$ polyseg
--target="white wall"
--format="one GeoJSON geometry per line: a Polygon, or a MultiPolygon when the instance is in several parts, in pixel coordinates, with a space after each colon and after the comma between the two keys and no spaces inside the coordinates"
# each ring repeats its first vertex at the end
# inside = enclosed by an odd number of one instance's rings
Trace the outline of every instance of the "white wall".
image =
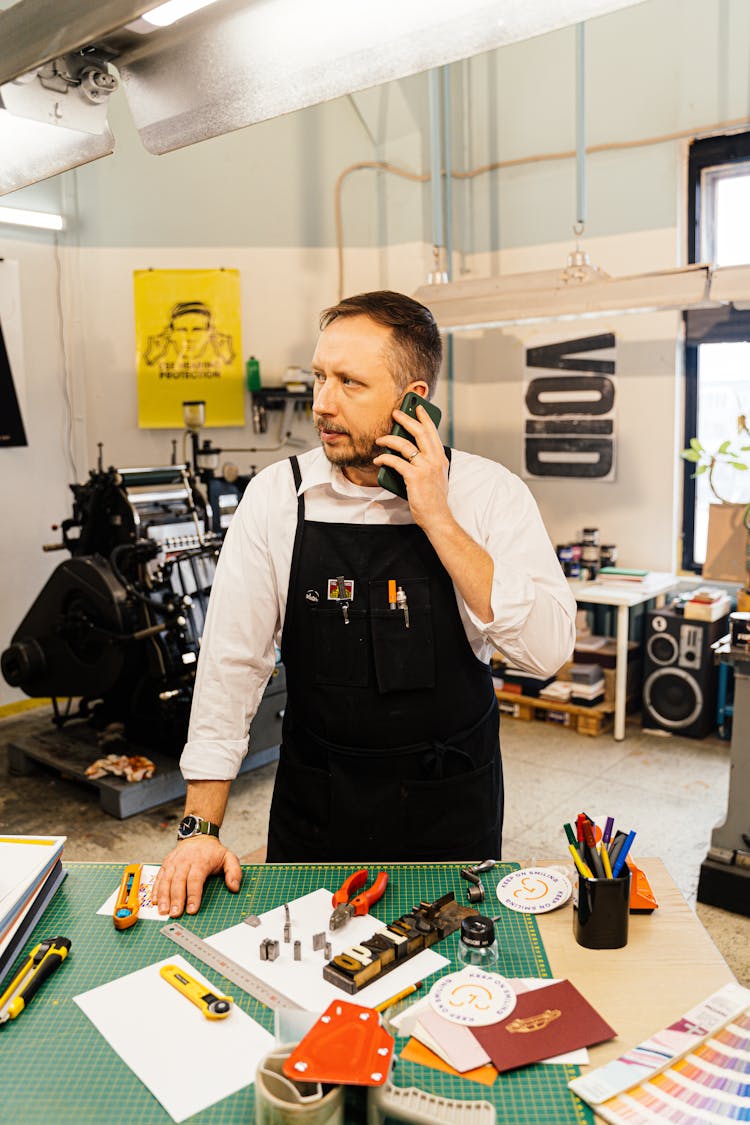
{"type": "MultiPolygon", "coordinates": [[[[101,440],[107,465],[165,461],[171,452],[170,432],[136,429],[132,273],[135,268],[231,266],[241,269],[244,353],[259,355],[266,382],[279,378],[288,364],[309,361],[318,311],[338,297],[333,195],[338,174],[359,160],[387,160],[420,173],[430,164],[426,75],[303,111],[157,159],[143,152],[122,98],[113,105],[117,153],[3,203],[63,209],[71,222],[60,251],[60,280],[51,236],[0,236],[0,254],[20,261],[23,291],[28,449],[0,451],[7,540],[0,567],[0,644],[5,645],[60,556],[41,554],[51,524],[70,514],[68,482],[88,475],[101,440]],[[67,341],[68,396],[63,392],[64,361],[58,305],[67,341]]],[[[575,166],[573,160],[535,161],[538,154],[574,148],[574,33],[569,28],[452,66],[453,167],[463,171],[497,160],[527,159],[525,164],[454,183],[453,233],[457,273],[477,276],[562,266],[573,239],[575,166]]],[[[750,6],[743,0],[652,0],[591,22],[587,30],[589,143],[630,142],[750,116],[750,6]]],[[[566,540],[582,525],[597,524],[626,561],[667,569],[675,558],[681,384],[678,317],[618,318],[618,463],[614,483],[532,483],[554,541],[566,540]]],[[[684,145],[680,139],[596,153],[588,159],[589,208],[586,243],[594,261],[613,275],[677,265],[684,256],[684,145]]],[[[430,186],[364,170],[347,177],[343,196],[345,291],[390,287],[410,292],[423,282],[430,264],[430,186]]],[[[494,333],[456,343],[455,443],[521,468],[522,345],[528,333],[494,333]]],[[[209,433],[216,445],[256,445],[250,426],[209,433]]],[[[261,454],[236,455],[241,469],[264,463],[261,454]]],[[[0,682],[0,704],[20,697],[0,682]]]]}
{"type": "MultiPolygon", "coordinates": [[[[524,349],[548,342],[612,331],[616,337],[616,473],[613,482],[555,480],[529,480],[554,544],[570,542],[583,526],[599,526],[603,542],[618,544],[620,564],[667,571],[675,569],[679,510],[676,497],[681,468],[678,452],[682,445],[677,423],[681,410],[681,317],[675,313],[627,315],[581,322],[583,329],[572,324],[531,326],[455,335],[456,445],[501,461],[518,474],[522,473],[524,349]]],[[[613,276],[652,271],[675,265],[676,231],[669,229],[642,234],[593,239],[587,242],[592,262],[613,276]]],[[[561,243],[500,253],[501,274],[563,267],[570,244],[561,243]]],[[[469,259],[477,274],[489,271],[487,254],[469,259]]]]}
{"type": "MultiPolygon", "coordinates": [[[[4,448],[0,451],[0,477],[3,517],[3,546],[0,555],[0,644],[4,648],[54,567],[68,554],[44,554],[41,545],[60,539],[51,527],[70,514],[71,497],[67,483],[74,479],[68,439],[70,414],[67,407],[60,321],[57,309],[57,272],[55,251],[48,243],[4,238],[0,233],[0,257],[19,264],[23,329],[24,372],[18,388],[21,410],[29,446],[4,448]]],[[[0,703],[23,697],[1,681],[0,703]]]]}
{"type": "MultiPolygon", "coordinates": [[[[120,249],[85,248],[67,253],[68,274],[76,277],[85,318],[80,331],[79,363],[86,394],[87,466],[95,462],[97,442],[103,442],[105,465],[168,464],[172,439],[180,436],[179,431],[137,429],[137,399],[134,373],[133,270],[152,267],[162,269],[227,267],[239,269],[241,275],[243,354],[260,356],[262,381],[268,385],[279,384],[288,365],[308,366],[315,346],[320,310],[337,300],[336,254],[331,248],[187,248],[134,248],[120,249]]],[[[352,292],[388,283],[408,291],[416,287],[427,269],[429,248],[417,243],[384,249],[357,249],[348,254],[348,273],[352,292]]],[[[245,428],[207,429],[206,434],[216,446],[272,446],[281,418],[275,411],[269,415],[269,433],[258,436],[251,431],[248,395],[245,428]]],[[[244,473],[253,464],[259,468],[289,452],[266,455],[257,452],[230,455],[244,473]]],[[[314,440],[311,422],[301,413],[296,416],[295,438],[314,440]]]]}

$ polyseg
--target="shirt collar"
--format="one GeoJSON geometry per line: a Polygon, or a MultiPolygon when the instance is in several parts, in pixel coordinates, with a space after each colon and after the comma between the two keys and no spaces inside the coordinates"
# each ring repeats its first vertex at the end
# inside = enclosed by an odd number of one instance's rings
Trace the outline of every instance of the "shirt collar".
{"type": "Polygon", "coordinates": [[[302,479],[297,495],[303,495],[315,487],[327,487],[339,496],[383,502],[399,498],[383,488],[357,485],[347,479],[340,468],[330,463],[323,450],[317,450],[317,454],[302,470],[302,479]]]}

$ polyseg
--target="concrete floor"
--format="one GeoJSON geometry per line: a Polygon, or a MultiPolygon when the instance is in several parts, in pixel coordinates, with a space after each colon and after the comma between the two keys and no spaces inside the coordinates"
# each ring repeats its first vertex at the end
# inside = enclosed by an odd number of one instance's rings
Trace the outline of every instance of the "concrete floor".
{"type": "MultiPolygon", "coordinates": [[[[528,863],[565,853],[562,825],[584,808],[592,816],[614,815],[619,826],[638,830],[633,855],[661,857],[688,902],[694,906],[700,865],[706,853],[713,827],[725,818],[729,770],[729,743],[710,738],[700,741],[658,736],[642,730],[637,722],[629,722],[625,741],[617,744],[610,734],[587,737],[556,727],[507,719],[501,725],[506,798],[503,858],[528,863]]],[[[44,770],[32,776],[8,776],[6,743],[41,720],[39,711],[0,721],[0,775],[5,780],[0,793],[0,827],[4,832],[67,834],[65,856],[69,861],[158,862],[172,848],[182,811],[181,799],[122,821],[101,811],[96,790],[44,770]]],[[[247,863],[262,858],[275,768],[271,764],[239,778],[235,783],[221,838],[247,863]]],[[[696,913],[741,983],[750,987],[750,919],[698,903],[696,913]]]]}

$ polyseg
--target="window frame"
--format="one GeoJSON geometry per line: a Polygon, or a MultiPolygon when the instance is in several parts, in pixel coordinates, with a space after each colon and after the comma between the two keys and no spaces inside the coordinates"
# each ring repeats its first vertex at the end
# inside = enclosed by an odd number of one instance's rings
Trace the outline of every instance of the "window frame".
{"type": "MultiPolygon", "coordinates": [[[[694,141],[690,147],[688,165],[688,259],[691,264],[706,260],[702,255],[713,252],[713,247],[708,245],[708,236],[701,223],[704,200],[704,172],[710,169],[717,172],[746,164],[750,174],[750,131],[717,136],[694,141]]],[[[736,309],[731,305],[719,310],[688,310],[683,313],[685,336],[683,449],[697,432],[698,404],[698,356],[700,343],[750,341],[750,311],[736,309]]],[[[696,488],[693,463],[683,462],[682,515],[682,570],[702,574],[703,566],[695,561],[694,550],[696,488]]],[[[709,191],[713,194],[716,179],[712,177],[709,191]]]]}

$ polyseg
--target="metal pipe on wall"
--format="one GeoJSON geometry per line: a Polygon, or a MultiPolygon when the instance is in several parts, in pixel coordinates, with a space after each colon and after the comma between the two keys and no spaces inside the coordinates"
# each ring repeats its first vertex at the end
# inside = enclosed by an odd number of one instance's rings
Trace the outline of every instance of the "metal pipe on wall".
{"type": "Polygon", "coordinates": [[[582,230],[586,220],[586,123],[585,100],[585,23],[581,22],[576,27],[576,213],[577,225],[582,230]]]}
{"type": "MultiPolygon", "coordinates": [[[[453,210],[451,111],[450,66],[441,67],[442,77],[442,124],[444,177],[445,245],[445,267],[447,279],[450,283],[453,276],[453,210]]],[[[446,340],[447,441],[449,446],[453,446],[454,430],[454,343],[453,334],[449,333],[446,340]]]]}

